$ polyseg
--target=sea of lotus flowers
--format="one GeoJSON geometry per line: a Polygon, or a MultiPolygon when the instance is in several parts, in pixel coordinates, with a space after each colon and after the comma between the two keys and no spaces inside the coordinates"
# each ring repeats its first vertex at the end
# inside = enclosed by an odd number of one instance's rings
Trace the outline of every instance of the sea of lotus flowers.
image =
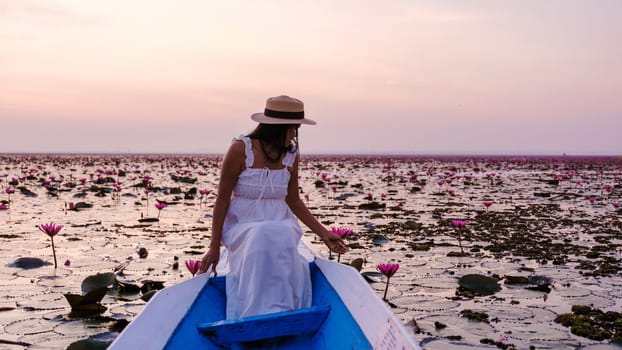
{"type": "MultiPolygon", "coordinates": [[[[426,349],[535,348],[560,349],[609,349],[622,339],[622,221],[622,157],[427,157],[303,156],[300,168],[300,196],[323,223],[346,240],[351,250],[342,255],[333,255],[308,231],[306,237],[328,257],[357,269],[426,349]]],[[[198,270],[198,262],[209,243],[212,207],[218,182],[220,156],[178,155],[0,155],[0,347],[11,349],[52,349],[105,348],[157,290],[192,277],[198,270]]]]}

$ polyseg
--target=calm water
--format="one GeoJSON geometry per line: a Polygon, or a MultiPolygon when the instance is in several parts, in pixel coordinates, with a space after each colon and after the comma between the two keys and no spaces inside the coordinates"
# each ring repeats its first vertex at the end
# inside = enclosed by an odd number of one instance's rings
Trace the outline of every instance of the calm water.
{"type": "MultiPolygon", "coordinates": [[[[387,295],[393,310],[426,349],[455,349],[484,348],[479,339],[488,338],[524,348],[614,348],[606,342],[597,342],[571,334],[569,330],[553,321],[558,314],[569,312],[572,305],[589,305],[607,311],[621,311],[622,286],[619,269],[622,243],[621,211],[615,207],[622,197],[622,162],[621,158],[425,157],[331,157],[303,157],[300,173],[301,195],[315,214],[328,226],[346,226],[354,229],[349,252],[339,258],[344,262],[364,258],[363,272],[380,296],[384,293],[385,279],[374,270],[378,262],[400,262],[400,269],[392,279],[387,295]],[[501,290],[493,295],[473,298],[455,296],[459,277],[473,273],[500,277],[501,290]],[[508,276],[544,276],[552,279],[551,292],[531,290],[524,285],[504,284],[508,276]],[[459,258],[447,253],[461,251],[452,219],[467,219],[467,228],[461,233],[463,249],[470,254],[459,258]],[[464,309],[487,312],[491,323],[468,320],[460,315],[464,309]],[[487,209],[482,202],[493,202],[487,209]]],[[[52,156],[0,155],[0,199],[9,205],[5,188],[14,188],[9,209],[0,210],[0,276],[0,349],[63,349],[73,342],[91,337],[109,342],[118,334],[110,329],[120,320],[131,320],[145,305],[138,294],[120,296],[111,291],[102,300],[107,309],[100,317],[74,317],[63,294],[80,294],[82,280],[91,275],[112,271],[121,264],[128,265],[117,279],[140,286],[145,280],[162,281],[166,287],[191,277],[183,263],[189,259],[200,259],[209,241],[214,194],[195,194],[190,189],[215,191],[218,181],[218,156],[52,156]],[[59,268],[48,265],[30,270],[9,266],[19,257],[33,257],[53,262],[50,240],[35,227],[47,221],[65,225],[55,240],[59,268]],[[89,204],[93,207],[74,211],[66,209],[70,202],[89,204]],[[158,213],[156,200],[168,202],[168,206],[158,213]],[[158,223],[138,222],[142,218],[159,217],[158,223]],[[138,249],[145,248],[149,255],[140,259],[138,249]],[[149,194],[144,191],[145,176],[149,178],[149,194]]],[[[307,232],[308,237],[328,254],[323,245],[307,232]]]]}

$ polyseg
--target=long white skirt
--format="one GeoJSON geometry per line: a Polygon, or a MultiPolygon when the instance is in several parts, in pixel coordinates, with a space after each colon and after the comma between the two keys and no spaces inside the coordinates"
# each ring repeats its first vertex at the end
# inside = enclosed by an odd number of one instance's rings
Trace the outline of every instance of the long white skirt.
{"type": "Polygon", "coordinates": [[[229,272],[226,278],[227,305],[226,307],[227,319],[236,319],[242,317],[297,309],[311,306],[311,283],[308,263],[299,253],[297,248],[302,235],[302,231],[297,221],[293,218],[284,220],[253,222],[239,222],[227,228],[223,235],[223,242],[228,251],[229,272]]]}

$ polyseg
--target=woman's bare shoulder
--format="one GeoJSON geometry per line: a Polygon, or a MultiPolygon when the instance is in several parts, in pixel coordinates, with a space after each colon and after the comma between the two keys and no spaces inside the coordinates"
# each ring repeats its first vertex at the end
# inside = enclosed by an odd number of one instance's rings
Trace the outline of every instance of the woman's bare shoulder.
{"type": "Polygon", "coordinates": [[[231,169],[243,169],[244,167],[246,155],[245,154],[245,145],[243,141],[239,140],[235,140],[229,147],[224,157],[223,162],[223,167],[228,167],[231,169]]]}

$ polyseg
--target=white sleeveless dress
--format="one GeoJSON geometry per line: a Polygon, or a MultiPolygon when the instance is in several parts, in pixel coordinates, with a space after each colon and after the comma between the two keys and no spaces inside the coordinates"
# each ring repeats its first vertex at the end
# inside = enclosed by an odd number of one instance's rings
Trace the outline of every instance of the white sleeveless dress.
{"type": "Polygon", "coordinates": [[[288,168],[294,165],[296,153],[287,153],[283,160],[283,169],[273,170],[266,168],[252,168],[254,160],[250,138],[243,136],[233,139],[243,141],[245,145],[246,167],[241,173],[233,191],[232,197],[223,226],[222,241],[228,252],[229,272],[226,277],[227,307],[227,320],[254,315],[284,311],[311,306],[311,283],[308,263],[299,253],[297,248],[303,232],[295,216],[285,201],[290,175],[288,168]]]}

